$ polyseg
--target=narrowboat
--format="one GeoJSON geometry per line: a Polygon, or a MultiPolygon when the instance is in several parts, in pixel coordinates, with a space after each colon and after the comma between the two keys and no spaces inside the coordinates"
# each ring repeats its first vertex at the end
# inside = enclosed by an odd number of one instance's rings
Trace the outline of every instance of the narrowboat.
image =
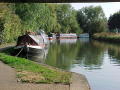
{"type": "Polygon", "coordinates": [[[15,49],[19,51],[23,51],[29,53],[35,54],[40,53],[42,49],[46,48],[48,44],[48,39],[47,41],[46,34],[45,35],[44,31],[40,30],[42,31],[36,32],[38,33],[32,32],[26,32],[26,34],[18,37],[17,46],[16,44],[15,49]]]}
{"type": "Polygon", "coordinates": [[[58,34],[57,37],[57,38],[62,39],[76,39],[77,38],[77,34],[75,33],[60,33],[62,34],[58,34]]]}
{"type": "Polygon", "coordinates": [[[82,33],[84,34],[79,34],[78,38],[89,38],[89,33],[82,33]]]}

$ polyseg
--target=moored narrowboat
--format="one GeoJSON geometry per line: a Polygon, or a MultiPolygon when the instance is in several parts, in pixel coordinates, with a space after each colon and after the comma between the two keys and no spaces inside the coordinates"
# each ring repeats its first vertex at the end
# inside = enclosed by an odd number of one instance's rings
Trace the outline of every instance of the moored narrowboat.
{"type": "Polygon", "coordinates": [[[89,33],[82,33],[84,34],[79,34],[78,38],[89,38],[89,33]]]}
{"type": "Polygon", "coordinates": [[[20,51],[21,50],[25,52],[35,54],[41,52],[39,51],[47,47],[48,43],[47,38],[44,36],[46,36],[44,32],[42,31],[38,32],[40,33],[30,32],[26,32],[26,34],[18,37],[17,46],[16,44],[15,49],[20,51]]]}
{"type": "Polygon", "coordinates": [[[62,34],[57,34],[57,36],[56,37],[60,39],[76,39],[77,38],[77,34],[75,33],[60,33],[62,34]]]}

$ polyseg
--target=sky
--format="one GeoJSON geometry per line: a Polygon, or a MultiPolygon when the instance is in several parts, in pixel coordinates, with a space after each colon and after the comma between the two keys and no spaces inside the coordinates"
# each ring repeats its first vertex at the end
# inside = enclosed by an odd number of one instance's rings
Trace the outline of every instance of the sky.
{"type": "Polygon", "coordinates": [[[109,16],[120,10],[120,2],[106,2],[104,3],[71,3],[72,7],[73,7],[77,10],[83,7],[94,5],[92,6],[101,6],[102,7],[105,14],[107,18],[111,17],[109,16]]]}

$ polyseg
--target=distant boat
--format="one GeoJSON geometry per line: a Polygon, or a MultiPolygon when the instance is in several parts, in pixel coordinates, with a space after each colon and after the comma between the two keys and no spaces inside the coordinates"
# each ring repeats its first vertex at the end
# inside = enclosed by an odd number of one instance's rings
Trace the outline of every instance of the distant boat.
{"type": "Polygon", "coordinates": [[[45,31],[41,31],[37,33],[32,32],[28,32],[24,35],[18,37],[17,45],[15,47],[16,50],[22,50],[23,48],[23,51],[31,53],[39,53],[39,50],[46,48],[48,43],[46,36],[47,35],[43,32],[45,31]]]}
{"type": "Polygon", "coordinates": [[[78,38],[89,38],[89,33],[82,33],[84,34],[80,34],[79,33],[78,38]]]}
{"type": "Polygon", "coordinates": [[[66,38],[71,39],[77,38],[77,34],[73,33],[62,33],[58,35],[57,34],[57,38],[64,39],[68,39],[66,38]]]}

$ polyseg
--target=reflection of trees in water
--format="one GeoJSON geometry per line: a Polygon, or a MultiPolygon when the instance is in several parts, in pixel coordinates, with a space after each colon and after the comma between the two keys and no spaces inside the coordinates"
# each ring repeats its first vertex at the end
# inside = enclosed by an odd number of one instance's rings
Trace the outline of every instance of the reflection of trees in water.
{"type": "Polygon", "coordinates": [[[120,65],[120,44],[111,43],[105,42],[101,42],[95,41],[99,44],[96,45],[100,45],[104,48],[108,49],[108,52],[109,56],[113,59],[109,59],[113,62],[110,63],[114,62],[112,63],[117,63],[118,64],[119,63],[120,65]]]}
{"type": "Polygon", "coordinates": [[[66,43],[60,44],[59,42],[53,43],[55,44],[50,45],[49,51],[47,57],[45,61],[46,61],[46,64],[60,68],[65,69],[70,69],[71,65],[71,64],[76,63],[83,66],[88,68],[89,69],[94,69],[92,68],[96,69],[100,68],[101,64],[102,66],[103,60],[103,58],[102,60],[105,50],[106,52],[106,47],[102,44],[96,41],[89,42],[77,41],[77,43],[68,43],[70,44],[66,43]]]}
{"type": "Polygon", "coordinates": [[[108,48],[108,53],[111,58],[113,58],[110,60],[114,63],[115,61],[115,63],[119,63],[120,65],[120,51],[119,50],[109,49],[108,48]]]}
{"type": "Polygon", "coordinates": [[[108,53],[111,58],[113,58],[110,60],[114,63],[120,64],[120,46],[116,45],[118,44],[114,45],[116,44],[111,44],[108,48],[108,53]]]}
{"type": "Polygon", "coordinates": [[[69,69],[71,64],[72,64],[74,59],[75,59],[79,49],[79,44],[73,43],[70,44],[69,42],[69,44],[67,43],[60,44],[59,42],[57,43],[57,42],[51,45],[50,46],[48,54],[46,60],[46,64],[60,68],[65,69],[69,70],[67,69],[69,69]]]}
{"type": "Polygon", "coordinates": [[[46,64],[60,68],[65,69],[70,69],[71,65],[71,64],[76,63],[79,65],[86,67],[88,69],[96,69],[101,68],[102,62],[103,64],[103,59],[105,51],[109,50],[108,51],[108,54],[113,58],[114,62],[120,63],[120,46],[118,45],[96,41],[91,40],[93,41],[89,42],[85,41],[84,42],[82,41],[78,41],[75,43],[64,43],[60,44],[60,42],[51,43],[51,44],[49,48],[48,54],[45,61],[46,64]]]}
{"type": "Polygon", "coordinates": [[[100,44],[96,43],[98,42],[92,41],[91,42],[81,43],[80,46],[79,52],[77,56],[77,63],[83,66],[89,68],[87,69],[91,69],[95,68],[93,69],[97,68],[95,69],[100,68],[101,64],[102,66],[103,61],[102,57],[103,57],[105,49],[105,47],[104,49],[101,45],[100,47],[100,44]]]}

